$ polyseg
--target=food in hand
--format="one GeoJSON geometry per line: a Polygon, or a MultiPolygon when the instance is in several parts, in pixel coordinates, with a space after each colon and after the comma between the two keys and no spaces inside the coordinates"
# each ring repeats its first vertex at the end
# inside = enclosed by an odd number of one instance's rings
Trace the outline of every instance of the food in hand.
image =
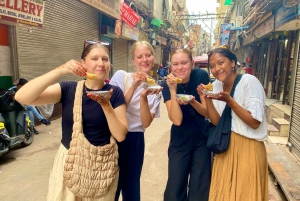
{"type": "Polygon", "coordinates": [[[146,80],[149,85],[156,85],[156,83],[154,79],[147,77],[146,80]]]}
{"type": "Polygon", "coordinates": [[[213,90],[213,86],[211,82],[210,82],[206,85],[204,85],[205,90],[208,91],[212,91],[213,90]]]}
{"type": "Polygon", "coordinates": [[[97,75],[96,74],[88,73],[87,71],[86,75],[87,79],[88,79],[92,80],[97,79],[97,75]]]}
{"type": "Polygon", "coordinates": [[[181,84],[182,83],[182,79],[180,78],[174,78],[174,82],[178,83],[176,84],[181,84]]]}

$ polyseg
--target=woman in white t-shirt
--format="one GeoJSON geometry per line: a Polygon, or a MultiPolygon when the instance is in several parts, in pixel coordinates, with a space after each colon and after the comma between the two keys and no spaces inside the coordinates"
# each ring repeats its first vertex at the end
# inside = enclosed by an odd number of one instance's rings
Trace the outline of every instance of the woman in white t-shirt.
{"type": "MultiPolygon", "coordinates": [[[[209,198],[210,201],[228,201],[226,200],[235,201],[268,201],[268,168],[266,152],[263,140],[267,137],[266,119],[264,111],[265,101],[265,93],[261,84],[257,78],[249,74],[245,74],[237,85],[235,90],[234,97],[229,96],[237,73],[235,67],[237,63],[236,55],[226,47],[221,47],[215,49],[208,54],[208,62],[212,73],[217,80],[213,84],[213,92],[219,92],[218,97],[213,97],[205,96],[208,115],[211,122],[216,126],[227,103],[232,110],[231,137],[228,151],[215,155],[209,198]]],[[[202,83],[197,89],[199,94],[204,88],[202,83]]]]}
{"type": "Polygon", "coordinates": [[[122,191],[122,195],[123,201],[140,201],[140,178],[143,164],[145,143],[144,140],[144,134],[145,128],[149,127],[154,118],[155,117],[159,117],[160,113],[159,108],[161,97],[161,90],[155,90],[151,92],[143,88],[146,79],[149,75],[150,71],[154,64],[154,51],[151,45],[145,41],[137,41],[132,48],[132,56],[133,62],[137,70],[135,73],[128,73],[122,70],[117,71],[113,76],[109,84],[118,86],[123,90],[127,107],[127,116],[129,128],[126,138],[122,143],[118,143],[119,149],[119,161],[120,173],[118,187],[115,200],[119,200],[120,191],[122,191]]]}

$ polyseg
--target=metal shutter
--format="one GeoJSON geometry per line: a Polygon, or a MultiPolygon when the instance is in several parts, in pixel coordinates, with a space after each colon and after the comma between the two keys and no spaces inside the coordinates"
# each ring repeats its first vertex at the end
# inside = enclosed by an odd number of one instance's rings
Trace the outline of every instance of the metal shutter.
{"type": "MultiPolygon", "coordinates": [[[[289,141],[291,144],[291,150],[300,160],[300,49],[298,53],[298,58],[296,74],[295,79],[294,98],[292,106],[291,118],[290,123],[290,128],[289,141]]],[[[299,46],[297,46],[297,49],[299,49],[299,46]]]]}
{"type": "MultiPolygon", "coordinates": [[[[43,28],[33,27],[32,32],[28,32],[28,26],[19,27],[18,32],[19,42],[18,40],[19,56],[19,62],[21,74],[20,77],[31,79],[41,75],[61,65],[70,59],[74,59],[80,61],[84,42],[85,39],[92,39],[99,38],[99,14],[97,10],[79,1],[59,0],[57,1],[47,1],[45,5],[44,22],[43,28]]],[[[63,76],[59,81],[64,80],[76,80],[83,79],[72,75],[63,76]]]]}
{"type": "Polygon", "coordinates": [[[136,72],[136,68],[133,63],[132,54],[132,47],[135,42],[136,41],[128,41],[128,71],[131,72],[136,72]]]}
{"type": "Polygon", "coordinates": [[[113,73],[114,73],[119,70],[125,70],[127,73],[128,71],[128,41],[123,39],[116,39],[115,37],[113,45],[113,73]]]}

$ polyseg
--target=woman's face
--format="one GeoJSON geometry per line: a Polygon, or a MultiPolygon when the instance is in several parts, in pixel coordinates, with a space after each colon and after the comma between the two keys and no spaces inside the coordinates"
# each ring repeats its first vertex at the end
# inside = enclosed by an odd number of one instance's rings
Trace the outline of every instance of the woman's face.
{"type": "Polygon", "coordinates": [[[193,64],[194,66],[194,61],[191,61],[188,54],[181,52],[180,52],[172,55],[171,62],[172,74],[179,78],[183,79],[183,83],[189,81],[190,74],[192,70],[193,64]]]}
{"type": "Polygon", "coordinates": [[[110,70],[110,63],[109,56],[105,49],[101,47],[96,47],[92,49],[91,50],[86,56],[84,61],[83,59],[82,61],[82,65],[86,68],[87,72],[95,74],[98,76],[98,79],[103,79],[106,77],[110,70]]]}
{"type": "Polygon", "coordinates": [[[154,57],[151,52],[147,46],[142,45],[142,46],[139,47],[135,49],[134,53],[133,62],[136,68],[137,68],[137,72],[144,72],[149,74],[150,71],[154,64],[154,57]]]}
{"type": "Polygon", "coordinates": [[[234,69],[235,64],[234,60],[230,60],[226,57],[219,53],[213,53],[210,57],[209,61],[209,65],[211,72],[215,78],[222,82],[227,80],[232,74],[234,72],[233,67],[234,69]]]}

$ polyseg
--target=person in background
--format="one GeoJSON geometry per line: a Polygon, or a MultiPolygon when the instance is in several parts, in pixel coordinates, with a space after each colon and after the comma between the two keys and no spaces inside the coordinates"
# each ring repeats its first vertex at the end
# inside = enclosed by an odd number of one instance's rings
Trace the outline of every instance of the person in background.
{"type": "MultiPolygon", "coordinates": [[[[244,74],[235,89],[234,97],[229,96],[237,74],[235,68],[237,61],[237,57],[232,51],[227,48],[217,48],[208,54],[208,62],[212,73],[217,80],[213,84],[213,92],[220,94],[216,97],[204,96],[206,104],[208,116],[212,124],[217,125],[224,109],[226,105],[230,106],[232,115],[230,143],[227,151],[220,154],[216,154],[214,159],[212,177],[209,199],[211,201],[268,201],[268,167],[266,149],[263,141],[267,138],[267,127],[265,111],[265,92],[259,80],[255,77],[249,74],[244,74]]],[[[202,83],[197,89],[200,94],[204,87],[202,83]]]]}
{"type": "Polygon", "coordinates": [[[211,151],[206,147],[207,139],[206,134],[202,131],[201,126],[204,122],[207,115],[204,98],[197,93],[197,88],[200,83],[209,83],[209,78],[207,72],[202,69],[198,68],[193,69],[194,63],[191,52],[186,49],[177,49],[172,52],[170,56],[172,72],[167,77],[167,81],[162,83],[164,101],[167,108],[169,118],[172,122],[170,142],[168,150],[168,179],[166,188],[164,194],[164,201],[208,201],[211,172],[211,151]],[[190,95],[191,99],[185,101],[178,98],[178,94],[190,95]],[[178,78],[182,79],[182,83],[178,84],[175,80],[178,78]]]}
{"type": "Polygon", "coordinates": [[[81,57],[81,63],[71,60],[51,71],[43,75],[32,80],[25,85],[16,93],[15,98],[19,103],[34,105],[39,105],[62,102],[62,133],[61,144],[57,152],[50,175],[47,201],[86,201],[90,200],[97,201],[114,201],[118,181],[116,178],[109,191],[105,196],[98,199],[84,198],[80,198],[74,195],[65,184],[63,177],[65,162],[71,142],[73,129],[73,111],[77,82],[71,81],[63,81],[55,84],[56,80],[68,74],[73,74],[79,76],[85,76],[87,72],[97,75],[97,79],[86,79],[83,88],[81,108],[82,110],[82,125],[85,137],[93,146],[103,146],[110,143],[110,136],[112,136],[118,141],[124,141],[128,128],[124,95],[119,87],[105,83],[104,81],[110,70],[109,50],[99,41],[84,40],[84,48],[81,57]],[[97,90],[109,91],[108,95],[104,97],[96,96],[88,91],[99,91],[97,90]]]}
{"type": "MultiPolygon", "coordinates": [[[[34,106],[29,105],[25,105],[25,107],[28,113],[28,116],[30,120],[30,126],[32,126],[35,134],[39,134],[39,132],[40,131],[36,130],[34,120],[34,116],[43,124],[47,126],[48,126],[52,123],[51,122],[43,117],[37,110],[34,106]]],[[[26,84],[29,81],[23,78],[20,78],[17,84],[16,85],[18,90],[26,84]]]]}
{"type": "Polygon", "coordinates": [[[145,41],[138,41],[133,44],[132,49],[132,55],[133,63],[136,68],[136,73],[128,73],[122,70],[116,72],[111,79],[110,84],[118,86],[123,90],[125,97],[127,108],[127,116],[129,128],[126,138],[123,142],[118,143],[119,149],[119,156],[120,176],[115,201],[119,200],[120,191],[122,193],[123,201],[140,201],[140,178],[143,164],[145,147],[144,134],[146,128],[149,127],[155,116],[157,119],[160,115],[160,111],[159,109],[161,97],[161,89],[153,90],[152,92],[143,88],[146,79],[149,75],[150,71],[154,64],[154,51],[151,45],[145,41]]]}

